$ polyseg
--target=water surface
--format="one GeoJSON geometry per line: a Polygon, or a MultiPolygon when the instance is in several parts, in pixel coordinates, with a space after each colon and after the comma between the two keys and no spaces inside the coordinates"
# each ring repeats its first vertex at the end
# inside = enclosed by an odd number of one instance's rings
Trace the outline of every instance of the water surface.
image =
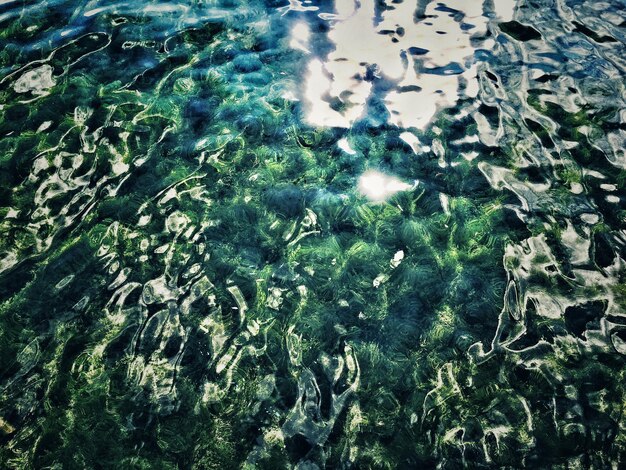
{"type": "Polygon", "coordinates": [[[626,11],[623,2],[490,0],[484,2],[255,0],[90,2],[8,0],[0,3],[0,461],[3,468],[503,468],[620,468],[626,464],[626,289],[625,285],[626,165],[626,11]]]}

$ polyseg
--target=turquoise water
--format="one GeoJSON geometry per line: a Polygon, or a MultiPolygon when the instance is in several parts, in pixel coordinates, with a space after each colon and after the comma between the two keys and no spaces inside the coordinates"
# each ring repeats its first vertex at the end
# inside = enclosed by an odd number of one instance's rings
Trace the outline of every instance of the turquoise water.
{"type": "Polygon", "coordinates": [[[290,469],[623,468],[626,464],[626,105],[626,6],[622,1],[549,1],[253,0],[91,2],[0,0],[0,469],[290,469]]]}

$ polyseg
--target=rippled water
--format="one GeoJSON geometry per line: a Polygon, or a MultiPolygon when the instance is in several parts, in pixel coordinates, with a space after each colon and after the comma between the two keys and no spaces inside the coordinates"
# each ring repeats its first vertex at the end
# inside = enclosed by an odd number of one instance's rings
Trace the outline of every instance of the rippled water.
{"type": "Polygon", "coordinates": [[[3,0],[0,11],[0,468],[247,468],[621,468],[626,466],[626,89],[626,7],[622,1],[549,1],[257,0],[91,2],[3,0]]]}

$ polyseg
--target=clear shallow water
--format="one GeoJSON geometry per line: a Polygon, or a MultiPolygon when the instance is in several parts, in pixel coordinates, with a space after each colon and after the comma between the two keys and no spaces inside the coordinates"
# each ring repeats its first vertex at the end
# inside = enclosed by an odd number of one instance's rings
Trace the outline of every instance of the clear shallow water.
{"type": "Polygon", "coordinates": [[[431,468],[438,467],[620,468],[626,461],[624,365],[626,334],[624,271],[625,98],[624,79],[625,8],[621,2],[477,2],[469,7],[461,2],[290,2],[131,3],[5,2],[0,6],[0,219],[0,429],[3,468],[431,468]]]}

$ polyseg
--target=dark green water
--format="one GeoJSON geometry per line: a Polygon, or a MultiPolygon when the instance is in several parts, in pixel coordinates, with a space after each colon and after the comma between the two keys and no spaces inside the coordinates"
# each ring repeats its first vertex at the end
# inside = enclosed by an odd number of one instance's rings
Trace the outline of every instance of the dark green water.
{"type": "Polygon", "coordinates": [[[378,1],[218,0],[105,2],[0,0],[0,469],[289,469],[626,468],[626,5],[621,1],[378,1]]]}

